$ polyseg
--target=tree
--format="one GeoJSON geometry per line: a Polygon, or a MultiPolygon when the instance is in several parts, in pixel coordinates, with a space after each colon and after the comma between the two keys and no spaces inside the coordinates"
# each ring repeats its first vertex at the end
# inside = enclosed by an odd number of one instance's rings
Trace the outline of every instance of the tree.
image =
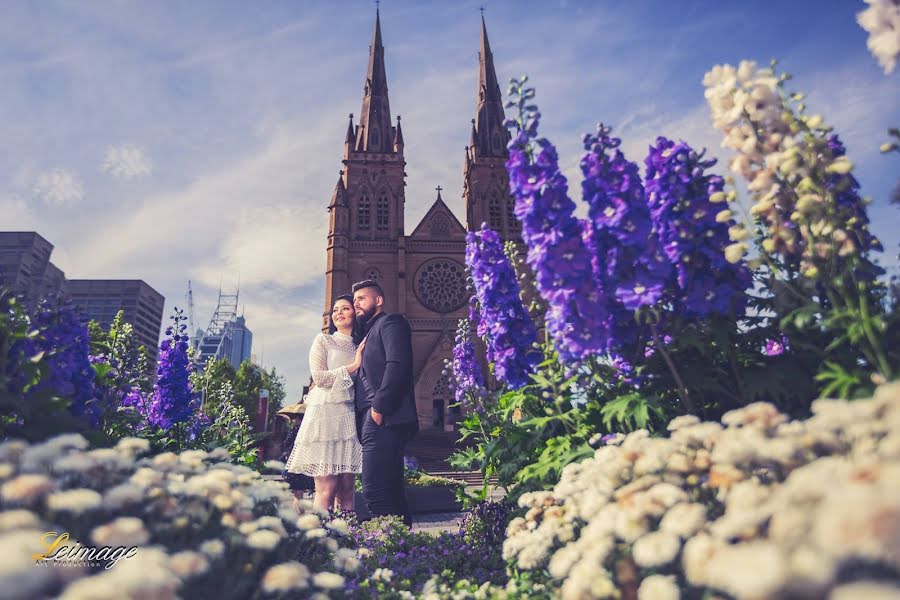
{"type": "Polygon", "coordinates": [[[263,388],[268,390],[269,394],[269,398],[267,416],[267,423],[271,426],[275,414],[283,405],[286,395],[284,377],[278,373],[274,366],[270,371],[262,370],[263,380],[263,388]]]}
{"type": "Polygon", "coordinates": [[[251,418],[251,422],[255,423],[255,417],[258,412],[258,401],[260,389],[263,389],[263,370],[246,359],[240,365],[235,375],[233,388],[234,392],[234,403],[242,407],[251,418]]]}

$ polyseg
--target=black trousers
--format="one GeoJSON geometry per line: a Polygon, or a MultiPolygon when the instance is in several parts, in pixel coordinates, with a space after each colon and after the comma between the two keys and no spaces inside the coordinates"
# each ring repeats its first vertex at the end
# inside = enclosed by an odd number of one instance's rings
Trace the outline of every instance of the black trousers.
{"type": "Polygon", "coordinates": [[[408,427],[390,427],[376,424],[372,418],[369,410],[357,414],[358,431],[362,447],[363,460],[362,473],[363,492],[368,510],[373,517],[388,515],[399,515],[407,525],[411,527],[412,521],[405,490],[404,465],[404,450],[409,437],[408,427]]]}

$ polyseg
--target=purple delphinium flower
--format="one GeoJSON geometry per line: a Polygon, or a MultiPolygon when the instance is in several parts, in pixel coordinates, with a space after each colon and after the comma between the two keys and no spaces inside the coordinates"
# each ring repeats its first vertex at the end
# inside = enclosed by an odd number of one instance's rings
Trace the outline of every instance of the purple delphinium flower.
{"type": "Polygon", "coordinates": [[[478,394],[484,387],[484,378],[476,354],[469,321],[461,318],[457,331],[456,342],[453,351],[452,368],[456,386],[454,391],[456,402],[465,405],[469,396],[478,394]]]}
{"type": "Polygon", "coordinates": [[[512,389],[517,389],[528,383],[528,375],[533,372],[540,359],[539,353],[533,348],[537,335],[535,327],[520,299],[520,290],[513,267],[504,253],[502,241],[497,233],[483,224],[481,231],[467,233],[466,263],[473,281],[480,310],[477,334],[487,338],[487,359],[494,364],[494,375],[512,389]]]}
{"type": "Polygon", "coordinates": [[[584,179],[582,185],[583,198],[589,205],[587,238],[590,243],[593,254],[592,264],[595,281],[608,297],[608,325],[611,335],[607,348],[611,352],[637,341],[639,332],[632,313],[642,307],[656,304],[662,297],[665,281],[672,268],[668,261],[658,249],[651,236],[651,220],[637,164],[627,160],[620,149],[621,140],[610,135],[612,129],[600,123],[595,134],[586,134],[583,141],[586,152],[580,163],[584,179]]]}
{"type": "Polygon", "coordinates": [[[674,313],[702,319],[713,314],[741,314],[745,304],[745,291],[751,284],[751,275],[743,263],[731,264],[724,258],[724,248],[731,243],[728,232],[734,221],[730,219],[719,222],[716,217],[726,206],[710,202],[710,196],[723,191],[724,178],[705,172],[717,162],[705,159],[684,142],[677,143],[659,136],[646,157],[646,189],[655,238],[674,268],[674,277],[667,282],[667,290],[674,313]]]}
{"type": "Polygon", "coordinates": [[[789,347],[789,343],[787,337],[783,335],[778,336],[780,337],[767,340],[764,351],[767,356],[778,356],[784,353],[789,347]]]}
{"type": "Polygon", "coordinates": [[[54,301],[44,300],[31,318],[31,326],[41,332],[37,338],[25,340],[26,357],[45,352],[45,363],[49,368],[38,384],[31,389],[29,393],[51,392],[69,401],[69,410],[74,416],[82,418],[91,425],[98,425],[100,408],[93,400],[95,396],[94,382],[95,374],[90,361],[89,332],[72,305],[59,304],[54,301]]]}
{"type": "Polygon", "coordinates": [[[562,359],[576,362],[604,350],[608,339],[606,301],[591,279],[591,254],[583,239],[584,225],[574,216],[575,204],[568,196],[567,181],[561,172],[555,147],[545,138],[536,139],[540,115],[533,106],[524,104],[533,96],[533,90],[521,90],[521,84],[513,83],[512,96],[518,97],[519,117],[516,123],[520,129],[509,144],[510,156],[506,164],[510,178],[510,190],[515,199],[515,215],[522,224],[522,236],[527,248],[527,262],[534,273],[537,290],[547,302],[546,326],[562,359]]]}
{"type": "Polygon", "coordinates": [[[187,319],[177,307],[172,317],[173,325],[166,329],[167,338],[160,343],[159,362],[157,372],[158,376],[148,407],[148,422],[167,431],[176,423],[186,422],[190,419],[195,408],[194,396],[189,379],[191,364],[188,358],[188,347],[189,337],[183,333],[187,327],[181,322],[187,319]]]}

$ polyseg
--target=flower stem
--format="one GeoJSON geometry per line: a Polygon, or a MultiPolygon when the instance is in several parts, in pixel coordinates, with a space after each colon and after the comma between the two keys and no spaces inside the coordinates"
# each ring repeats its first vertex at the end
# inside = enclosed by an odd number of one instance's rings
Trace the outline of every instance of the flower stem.
{"type": "Polygon", "coordinates": [[[692,414],[696,414],[696,408],[690,398],[687,390],[669,354],[666,350],[658,334],[655,324],[651,323],[651,330],[657,348],[663,357],[679,388],[681,395],[681,400],[688,412],[692,414]]]}

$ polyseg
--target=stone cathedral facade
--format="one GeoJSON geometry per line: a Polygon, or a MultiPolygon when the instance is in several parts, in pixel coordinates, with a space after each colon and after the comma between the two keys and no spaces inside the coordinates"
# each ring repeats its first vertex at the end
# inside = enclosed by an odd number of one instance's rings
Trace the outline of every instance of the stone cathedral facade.
{"type": "Polygon", "coordinates": [[[365,279],[377,280],[386,292],[386,311],[404,313],[412,327],[415,391],[420,424],[423,429],[452,429],[456,416],[447,376],[442,375],[445,359],[451,358],[457,321],[468,316],[469,295],[466,290],[465,233],[487,222],[505,238],[521,242],[519,222],[514,218],[505,165],[510,134],[504,127],[503,103],[483,17],[475,114],[470,124],[459,125],[471,129],[470,143],[465,150],[465,164],[462,174],[462,196],[466,210],[467,225],[460,223],[441,196],[441,188],[424,218],[408,232],[404,217],[406,164],[404,153],[404,137],[399,114],[394,122],[390,109],[380,17],[377,11],[361,109],[356,126],[351,115],[344,142],[342,169],[329,204],[329,229],[327,241],[326,290],[323,331],[326,327],[334,297],[350,291],[353,283],[365,279]]]}

